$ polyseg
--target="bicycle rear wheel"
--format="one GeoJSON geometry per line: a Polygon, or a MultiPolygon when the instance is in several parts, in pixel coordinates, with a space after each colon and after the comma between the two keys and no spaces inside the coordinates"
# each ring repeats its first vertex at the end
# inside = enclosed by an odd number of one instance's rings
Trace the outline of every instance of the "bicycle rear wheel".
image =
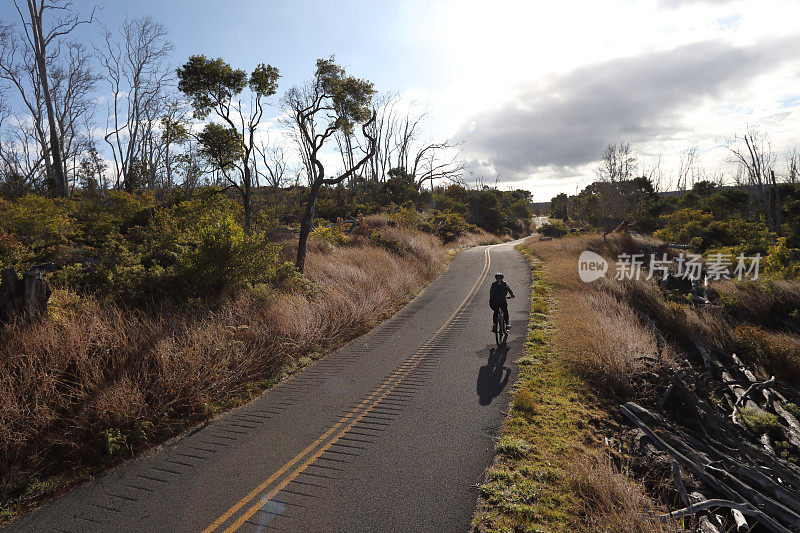
{"type": "Polygon", "coordinates": [[[496,343],[498,347],[502,346],[505,344],[507,336],[506,326],[502,312],[499,312],[495,320],[495,331],[496,343]]]}

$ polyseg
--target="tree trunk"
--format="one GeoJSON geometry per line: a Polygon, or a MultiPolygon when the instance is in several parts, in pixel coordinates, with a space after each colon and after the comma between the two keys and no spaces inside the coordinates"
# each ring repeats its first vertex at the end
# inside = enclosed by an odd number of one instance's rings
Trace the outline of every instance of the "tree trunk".
{"type": "Polygon", "coordinates": [[[251,175],[249,167],[245,165],[244,171],[244,175],[242,196],[244,215],[244,224],[246,233],[250,235],[251,229],[251,175]]]}
{"type": "Polygon", "coordinates": [[[775,230],[777,235],[781,237],[782,215],[782,198],[781,198],[779,186],[777,182],[774,170],[771,170],[771,178],[772,186],[775,192],[775,222],[776,226],[775,230]]]}
{"type": "Polygon", "coordinates": [[[318,191],[318,186],[312,186],[309,191],[309,195],[303,217],[301,220],[300,233],[298,243],[297,256],[295,264],[297,271],[301,273],[304,271],[307,245],[307,240],[310,233],[313,220],[314,207],[318,191]]]}
{"type": "Polygon", "coordinates": [[[42,22],[36,10],[33,0],[28,0],[28,5],[31,18],[31,25],[35,49],[34,51],[41,85],[42,93],[46,105],[50,134],[50,148],[52,155],[52,169],[56,182],[57,190],[59,195],[66,198],[69,194],[65,175],[60,143],[56,127],[55,116],[46,68],[45,46],[42,28],[42,22]]]}
{"type": "Polygon", "coordinates": [[[0,271],[0,321],[12,321],[17,318],[32,320],[47,316],[47,303],[51,294],[51,290],[48,284],[43,278],[40,272],[32,270],[25,272],[20,280],[14,268],[8,268],[0,271]]]}

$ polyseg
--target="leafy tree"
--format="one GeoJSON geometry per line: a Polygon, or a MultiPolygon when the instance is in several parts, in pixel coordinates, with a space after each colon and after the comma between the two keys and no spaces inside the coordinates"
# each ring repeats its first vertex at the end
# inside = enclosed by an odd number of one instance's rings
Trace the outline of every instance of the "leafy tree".
{"type": "Polygon", "coordinates": [[[323,186],[339,184],[355,174],[373,156],[375,149],[375,136],[368,131],[375,118],[375,114],[370,107],[375,90],[371,82],[348,75],[344,68],[335,63],[332,55],[329,59],[317,59],[315,76],[303,86],[294,86],[285,96],[284,105],[294,131],[294,136],[300,150],[307,175],[309,188],[308,195],[301,217],[300,233],[295,264],[298,271],[304,271],[307,241],[312,226],[316,201],[323,186]],[[321,152],[326,143],[337,131],[352,136],[357,124],[361,124],[362,134],[366,138],[368,147],[363,158],[349,165],[337,176],[328,177],[321,159],[321,152]]]}
{"type": "Polygon", "coordinates": [[[224,173],[230,184],[241,193],[244,212],[245,229],[249,232],[251,225],[253,182],[253,168],[256,164],[255,133],[262,119],[267,98],[275,94],[279,72],[277,68],[263,63],[258,65],[248,76],[244,70],[235,69],[221,58],[210,59],[202,55],[193,55],[177,72],[179,80],[178,89],[191,99],[195,117],[202,119],[213,113],[228,126],[227,130],[219,126],[208,125],[204,130],[205,136],[200,139],[205,155],[210,158],[218,165],[223,163],[238,171],[239,180],[232,180],[229,173],[224,173]],[[250,106],[244,106],[239,98],[247,87],[250,92],[250,106]],[[237,153],[232,149],[234,134],[242,149],[237,153]]]}
{"type": "Polygon", "coordinates": [[[209,123],[203,130],[198,137],[201,146],[200,153],[217,169],[225,173],[236,167],[237,162],[241,160],[244,154],[240,137],[237,131],[231,128],[215,123],[209,123]]]}

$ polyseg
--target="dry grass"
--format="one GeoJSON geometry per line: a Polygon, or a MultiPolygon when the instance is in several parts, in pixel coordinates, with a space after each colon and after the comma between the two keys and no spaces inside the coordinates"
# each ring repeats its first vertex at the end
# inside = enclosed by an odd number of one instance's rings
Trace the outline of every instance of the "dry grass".
{"type": "MultiPolygon", "coordinates": [[[[776,316],[797,316],[800,305],[800,282],[771,280],[757,282],[715,284],[722,306],[694,307],[677,295],[665,295],[654,281],[616,280],[614,258],[621,253],[641,253],[645,246],[655,247],[658,243],[637,237],[585,235],[548,241],[527,240],[523,247],[543,260],[545,277],[552,284],[557,307],[554,317],[554,350],[589,387],[590,391],[615,403],[629,399],[647,403],[652,384],[665,368],[679,365],[678,353],[683,349],[692,349],[691,336],[736,353],[753,364],[764,379],[772,375],[800,386],[800,335],[784,330],[776,316]],[[605,278],[591,283],[583,283],[578,276],[578,256],[585,250],[591,250],[609,260],[609,272],[605,278]],[[653,360],[657,347],[654,334],[642,320],[641,313],[656,322],[668,341],[662,365],[653,360]]],[[[583,513],[581,522],[586,531],[637,532],[671,530],[672,525],[654,524],[644,516],[652,512],[654,505],[640,484],[619,473],[615,468],[591,454],[577,454],[571,464],[572,492],[579,494],[583,513]]]]}
{"type": "MultiPolygon", "coordinates": [[[[660,509],[647,497],[644,487],[609,465],[603,437],[614,426],[613,415],[608,412],[609,404],[597,395],[595,391],[607,391],[606,386],[584,378],[605,376],[614,381],[613,391],[634,389],[631,382],[614,375],[635,376],[642,372],[643,364],[638,355],[653,348],[648,332],[641,338],[630,338],[642,327],[633,311],[604,291],[590,292],[591,299],[583,301],[578,293],[556,289],[545,272],[553,272],[551,264],[532,260],[531,318],[525,356],[519,360],[520,372],[511,409],[496,447],[498,454],[480,489],[481,498],[473,525],[473,531],[484,533],[519,531],[617,531],[622,532],[667,531],[671,529],[651,522],[648,517],[660,509]],[[612,313],[614,320],[602,326],[598,320],[580,322],[578,312],[592,314],[599,310],[612,313]],[[615,353],[613,342],[628,343],[626,356],[615,353]],[[607,363],[591,353],[593,347],[611,360],[607,363]],[[564,353],[565,342],[577,351],[564,353]],[[603,331],[614,338],[603,339],[603,331]],[[615,368],[601,368],[605,363],[615,368]],[[624,328],[634,328],[630,334],[624,328]]],[[[559,261],[563,259],[554,253],[553,258],[559,261]]]]}
{"type": "Polygon", "coordinates": [[[612,279],[614,264],[611,260],[607,277],[592,283],[582,282],[578,275],[578,256],[585,250],[591,250],[609,259],[621,253],[639,253],[643,244],[654,244],[649,240],[612,235],[605,240],[597,234],[545,241],[529,240],[523,245],[544,261],[545,276],[556,289],[558,301],[555,342],[556,348],[582,377],[605,395],[623,398],[633,397],[642,384],[644,375],[659,370],[660,366],[674,364],[674,355],[671,346],[662,347],[662,363],[658,362],[658,344],[654,334],[638,315],[637,310],[657,320],[667,317],[672,321],[676,319],[653,282],[612,279]]]}
{"type": "Polygon", "coordinates": [[[651,499],[647,497],[644,486],[631,478],[622,474],[607,460],[590,457],[579,457],[569,465],[569,476],[572,489],[580,496],[581,506],[585,518],[582,530],[589,532],[618,533],[655,533],[683,530],[677,526],[653,521],[649,517],[659,512],[651,499]]]}
{"type": "Polygon", "coordinates": [[[800,310],[800,280],[776,280],[769,279],[753,282],[739,282],[729,281],[716,284],[713,286],[722,296],[723,301],[731,311],[741,317],[758,324],[770,324],[776,315],[783,315],[800,310]]]}
{"type": "Polygon", "coordinates": [[[735,351],[739,354],[744,354],[755,365],[757,372],[762,379],[767,379],[772,376],[782,379],[797,387],[800,387],[800,336],[795,334],[781,331],[770,331],[756,326],[745,324],[740,324],[732,331],[735,338],[735,351]]]}
{"type": "MultiPolygon", "coordinates": [[[[644,377],[657,364],[658,344],[653,332],[642,324],[634,309],[605,292],[597,291],[587,293],[569,292],[562,294],[559,300],[556,341],[559,350],[582,376],[593,383],[594,387],[607,395],[625,398],[633,396],[644,377]]],[[[667,350],[665,360],[672,361],[672,355],[667,350]]]]}
{"type": "Polygon", "coordinates": [[[349,246],[332,248],[325,243],[312,244],[307,262],[307,286],[288,292],[265,288],[239,293],[207,309],[196,303],[184,309],[162,309],[146,313],[64,293],[57,293],[51,320],[32,325],[17,325],[0,332],[0,492],[7,514],[30,495],[31,482],[80,468],[102,466],[128,456],[136,450],[163,439],[215,413],[258,394],[285,373],[369,330],[412,297],[441,270],[447,256],[433,236],[393,227],[392,235],[402,246],[398,253],[360,240],[349,246]]]}
{"type": "Polygon", "coordinates": [[[506,235],[500,236],[481,230],[477,232],[469,233],[460,237],[447,245],[448,248],[456,250],[477,246],[496,244],[512,240],[512,236],[506,235]]]}

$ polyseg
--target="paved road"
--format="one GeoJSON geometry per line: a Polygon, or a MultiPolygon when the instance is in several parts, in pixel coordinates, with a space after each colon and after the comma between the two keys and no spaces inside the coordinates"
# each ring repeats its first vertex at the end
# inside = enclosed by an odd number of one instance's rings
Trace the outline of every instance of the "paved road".
{"type": "Polygon", "coordinates": [[[515,378],[515,358],[521,353],[527,317],[530,276],[526,262],[509,244],[464,250],[454,257],[447,271],[392,319],[302,372],[276,386],[251,403],[226,414],[183,437],[135,459],[10,524],[10,531],[261,531],[468,531],[476,502],[476,486],[493,457],[491,437],[496,434],[509,400],[507,393],[515,378]],[[507,349],[494,350],[487,288],[497,270],[502,270],[518,297],[510,302],[512,330],[507,349]]]}

